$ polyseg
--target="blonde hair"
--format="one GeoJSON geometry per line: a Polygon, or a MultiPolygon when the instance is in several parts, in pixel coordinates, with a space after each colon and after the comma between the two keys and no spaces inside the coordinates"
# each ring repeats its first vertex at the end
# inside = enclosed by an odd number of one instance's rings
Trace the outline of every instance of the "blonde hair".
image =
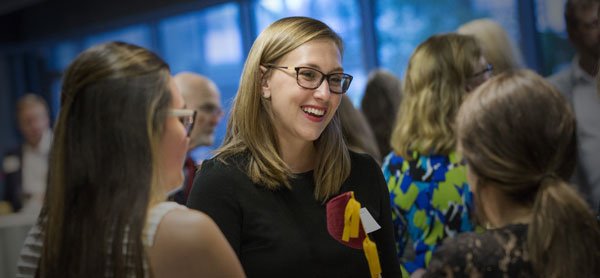
{"type": "Polygon", "coordinates": [[[462,25],[458,28],[457,33],[467,35],[472,35],[481,43],[483,50],[483,55],[488,63],[493,66],[493,72],[495,75],[508,70],[519,68],[522,63],[522,59],[520,54],[508,37],[505,30],[499,25],[491,19],[476,19],[462,25]]]}
{"type": "MultiPolygon", "coordinates": [[[[513,201],[532,208],[533,219],[528,229],[527,248],[536,277],[597,277],[600,273],[600,253],[600,230],[591,210],[586,203],[566,181],[572,174],[576,160],[576,127],[575,116],[568,103],[557,90],[540,76],[528,70],[502,74],[485,83],[466,99],[457,116],[457,137],[468,165],[480,181],[488,186],[493,186],[513,201]]],[[[485,210],[479,209],[481,218],[486,219],[485,210]]],[[[474,195],[479,196],[476,189],[474,195]]]]}
{"type": "Polygon", "coordinates": [[[474,72],[474,65],[481,57],[481,50],[477,42],[472,36],[452,34],[434,35],[416,48],[409,61],[403,84],[403,98],[396,117],[396,122],[391,138],[391,146],[396,154],[408,160],[412,160],[411,151],[417,151],[423,154],[432,153],[446,155],[455,149],[454,118],[467,92],[466,88],[468,80],[474,72]]]}
{"type": "MultiPolygon", "coordinates": [[[[277,138],[273,123],[273,117],[271,103],[261,96],[262,75],[260,69],[260,65],[273,64],[290,52],[307,42],[319,39],[332,40],[343,54],[342,40],[329,26],[315,19],[304,17],[287,17],[273,23],[262,32],[255,41],[250,51],[243,70],[239,88],[233,104],[226,134],[223,144],[216,152],[216,157],[225,163],[227,158],[237,154],[244,153],[248,155],[246,173],[255,184],[259,184],[269,189],[277,189],[283,186],[290,188],[289,179],[294,175],[279,155],[277,138]]],[[[314,142],[316,150],[316,156],[314,168],[315,189],[314,194],[315,199],[323,201],[339,191],[342,183],[350,173],[350,157],[346,146],[343,140],[337,112],[319,138],[314,142]]]]}

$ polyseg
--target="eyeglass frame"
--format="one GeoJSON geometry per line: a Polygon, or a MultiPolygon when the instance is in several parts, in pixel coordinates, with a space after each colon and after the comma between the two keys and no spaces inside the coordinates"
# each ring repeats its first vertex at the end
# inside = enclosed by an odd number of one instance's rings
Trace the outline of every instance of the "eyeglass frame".
{"type": "Polygon", "coordinates": [[[184,127],[186,130],[186,136],[189,137],[194,126],[197,113],[197,111],[192,109],[169,109],[168,111],[168,115],[178,117],[180,122],[184,125],[184,127]],[[192,120],[187,124],[182,121],[182,117],[189,117],[187,118],[192,120]]]}
{"type": "Polygon", "coordinates": [[[328,81],[328,88],[331,93],[338,94],[345,94],[349,88],[351,83],[353,79],[353,76],[346,73],[334,73],[326,74],[319,70],[311,67],[298,67],[280,66],[269,64],[265,65],[262,65],[268,68],[279,69],[285,69],[292,70],[296,71],[296,80],[298,85],[303,88],[312,90],[320,87],[325,79],[329,80],[328,81]],[[322,75],[321,79],[317,86],[313,88],[307,87],[300,84],[299,73],[300,69],[309,69],[318,72],[322,75]],[[345,91],[340,92],[336,92],[331,89],[329,78],[332,76],[340,74],[345,77],[349,78],[348,85],[345,91]]]}
{"type": "Polygon", "coordinates": [[[206,104],[204,104],[198,107],[195,107],[199,110],[211,116],[223,116],[223,115],[225,111],[224,109],[218,106],[208,103],[206,104]]]}
{"type": "Polygon", "coordinates": [[[474,78],[484,74],[493,70],[493,66],[489,64],[488,64],[485,69],[482,70],[473,74],[471,77],[474,78]]]}

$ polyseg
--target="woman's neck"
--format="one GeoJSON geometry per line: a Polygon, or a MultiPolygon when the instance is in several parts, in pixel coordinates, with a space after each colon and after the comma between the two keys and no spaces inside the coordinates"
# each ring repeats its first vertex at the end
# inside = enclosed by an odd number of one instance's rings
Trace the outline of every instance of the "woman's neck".
{"type": "Polygon", "coordinates": [[[309,171],[314,169],[314,164],[315,150],[313,142],[309,142],[300,140],[291,140],[284,138],[280,137],[279,140],[280,154],[282,159],[290,169],[294,173],[301,173],[309,171]]]}
{"type": "Polygon", "coordinates": [[[518,223],[527,224],[531,222],[532,214],[532,208],[530,207],[513,201],[498,190],[493,186],[486,186],[485,190],[481,194],[483,208],[490,225],[494,228],[500,228],[510,224],[516,224],[518,223]]]}

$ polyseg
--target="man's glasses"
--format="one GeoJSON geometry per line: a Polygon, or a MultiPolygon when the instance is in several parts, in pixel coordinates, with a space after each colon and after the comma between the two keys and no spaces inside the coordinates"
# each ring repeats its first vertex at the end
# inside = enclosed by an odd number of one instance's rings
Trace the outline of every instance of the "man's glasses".
{"type": "Polygon", "coordinates": [[[215,105],[211,104],[205,104],[198,107],[197,108],[201,111],[209,115],[214,116],[221,116],[224,114],[224,110],[221,108],[215,105]]]}
{"type": "Polygon", "coordinates": [[[168,111],[169,115],[174,116],[179,118],[179,120],[183,125],[186,131],[186,135],[189,137],[195,121],[196,116],[196,112],[195,110],[187,109],[171,109],[168,111]]]}
{"type": "Polygon", "coordinates": [[[326,74],[316,69],[308,67],[291,67],[271,65],[264,65],[268,68],[272,68],[294,70],[296,71],[296,76],[297,84],[301,87],[307,89],[317,89],[322,83],[327,78],[330,92],[337,94],[344,94],[348,89],[353,78],[351,75],[344,73],[336,73],[326,74]]]}
{"type": "Polygon", "coordinates": [[[491,72],[493,69],[492,65],[487,65],[487,67],[480,71],[475,73],[475,74],[472,75],[473,78],[484,74],[488,72],[491,72]]]}

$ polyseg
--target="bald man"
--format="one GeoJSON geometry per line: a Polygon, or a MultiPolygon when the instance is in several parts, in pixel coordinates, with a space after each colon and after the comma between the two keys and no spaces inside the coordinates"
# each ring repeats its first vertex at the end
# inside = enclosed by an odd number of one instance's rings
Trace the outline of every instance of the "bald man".
{"type": "Polygon", "coordinates": [[[189,150],[192,150],[200,146],[209,146],[214,144],[214,131],[220,120],[223,115],[223,110],[221,109],[220,94],[218,89],[214,83],[210,79],[198,74],[186,72],[175,75],[174,79],[176,84],[183,96],[187,108],[192,109],[197,111],[194,126],[191,132],[189,150]]]}
{"type": "Polygon", "coordinates": [[[214,144],[214,131],[224,113],[221,107],[220,94],[216,85],[209,79],[199,74],[187,72],[176,74],[174,78],[176,85],[182,94],[187,109],[192,109],[197,111],[193,128],[190,135],[190,141],[187,158],[184,166],[185,180],[183,185],[175,194],[173,199],[180,204],[185,204],[190,191],[197,165],[189,156],[189,152],[200,146],[210,146],[214,144]]]}

